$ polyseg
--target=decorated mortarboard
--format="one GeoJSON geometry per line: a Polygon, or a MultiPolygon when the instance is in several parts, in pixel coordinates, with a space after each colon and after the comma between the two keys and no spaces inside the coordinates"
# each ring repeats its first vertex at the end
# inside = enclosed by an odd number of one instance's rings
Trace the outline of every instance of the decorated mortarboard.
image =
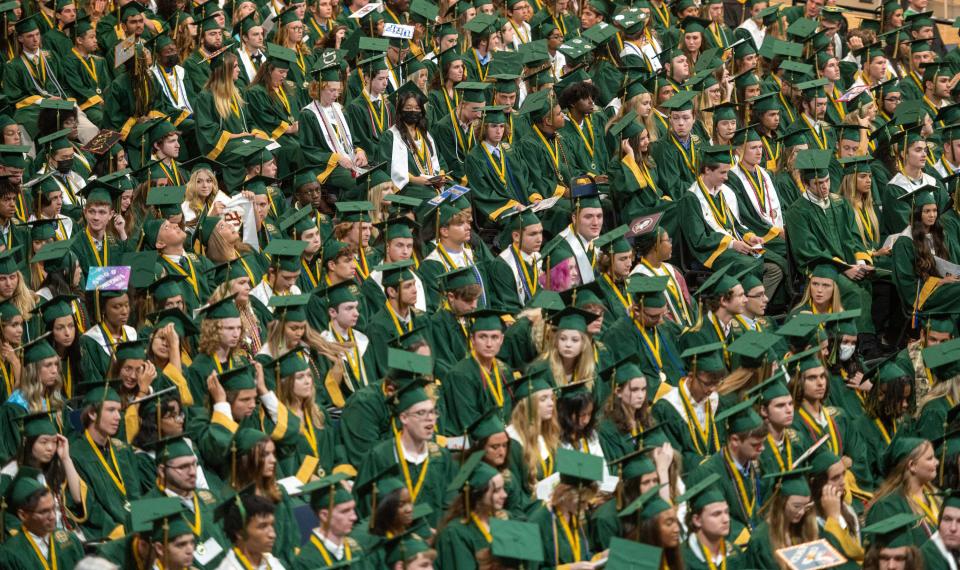
{"type": "Polygon", "coordinates": [[[197,313],[205,319],[216,319],[239,318],[240,314],[236,304],[236,294],[232,294],[220,300],[207,305],[198,309],[197,313]]]}
{"type": "Polygon", "coordinates": [[[726,367],[724,361],[722,352],[724,348],[723,343],[718,342],[687,348],[680,356],[693,369],[706,372],[726,372],[726,367]]]}

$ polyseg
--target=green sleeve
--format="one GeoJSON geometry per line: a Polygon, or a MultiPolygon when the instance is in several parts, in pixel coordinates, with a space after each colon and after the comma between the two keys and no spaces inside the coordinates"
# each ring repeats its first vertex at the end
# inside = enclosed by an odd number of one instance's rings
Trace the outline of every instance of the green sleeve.
{"type": "Polygon", "coordinates": [[[323,135],[318,120],[312,111],[302,112],[299,128],[298,138],[300,143],[304,161],[318,169],[331,170],[337,166],[333,150],[329,148],[323,135]]]}

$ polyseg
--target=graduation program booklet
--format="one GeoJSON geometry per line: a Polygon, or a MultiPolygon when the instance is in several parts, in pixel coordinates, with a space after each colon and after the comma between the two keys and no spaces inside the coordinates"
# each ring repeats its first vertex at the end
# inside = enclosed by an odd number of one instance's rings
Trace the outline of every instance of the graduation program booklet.
{"type": "Polygon", "coordinates": [[[954,263],[937,256],[934,256],[935,260],[935,266],[937,271],[940,275],[945,277],[949,275],[960,276],[960,265],[954,263]]]}

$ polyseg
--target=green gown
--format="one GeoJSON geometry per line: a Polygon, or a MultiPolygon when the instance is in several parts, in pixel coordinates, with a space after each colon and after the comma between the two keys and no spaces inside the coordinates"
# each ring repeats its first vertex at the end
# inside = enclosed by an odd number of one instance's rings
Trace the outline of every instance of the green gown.
{"type": "Polygon", "coordinates": [[[848,443],[845,447],[847,453],[853,461],[851,469],[860,488],[871,492],[882,482],[886,475],[883,459],[884,453],[889,445],[889,438],[894,436],[899,429],[899,425],[890,433],[890,425],[880,426],[878,420],[863,414],[849,422],[852,429],[848,432],[848,443]]]}
{"type": "MultiPolygon", "coordinates": [[[[221,525],[215,519],[215,508],[218,502],[218,498],[208,490],[201,489],[193,492],[191,499],[193,507],[188,507],[190,512],[186,514],[188,523],[195,528],[199,519],[200,534],[195,536],[196,544],[202,544],[212,539],[223,548],[223,553],[215,558],[209,564],[201,565],[195,561],[194,563],[199,570],[216,569],[231,546],[230,540],[226,536],[221,525]],[[195,507],[199,507],[199,518],[196,515],[195,507]]],[[[155,487],[144,495],[144,499],[161,498],[167,495],[155,487]]]]}
{"type": "Polygon", "coordinates": [[[782,172],[778,172],[773,177],[774,183],[777,188],[781,201],[781,206],[784,212],[800,198],[804,191],[803,187],[795,173],[782,172]]]}
{"type": "Polygon", "coordinates": [[[611,159],[609,168],[610,184],[614,206],[621,220],[627,222],[641,216],[651,215],[655,213],[663,213],[659,223],[674,239],[682,234],[676,209],[679,203],[666,193],[656,164],[652,169],[645,161],[639,165],[633,157],[625,156],[618,161],[611,159]]]}
{"type": "Polygon", "coordinates": [[[459,184],[467,184],[464,163],[472,148],[482,143],[477,141],[472,129],[468,128],[464,130],[457,119],[452,120],[446,120],[433,124],[430,132],[436,142],[439,153],[448,169],[446,174],[459,184]]]}
{"type": "Polygon", "coordinates": [[[498,360],[493,365],[497,368],[491,372],[483,370],[477,360],[472,356],[468,355],[451,368],[442,387],[442,403],[445,414],[440,430],[444,435],[457,436],[466,433],[468,427],[491,409],[499,409],[498,415],[505,423],[509,423],[512,406],[512,397],[508,386],[514,377],[512,370],[504,363],[498,360]]]}
{"type": "Polygon", "coordinates": [[[779,192],[768,173],[759,168],[752,173],[747,173],[737,166],[738,171],[744,172],[744,176],[749,176],[748,183],[757,183],[759,173],[761,182],[756,185],[763,188],[764,192],[755,192],[753,188],[747,188],[739,175],[732,173],[728,175],[727,186],[733,190],[738,203],[739,220],[750,232],[764,239],[764,260],[775,263],[785,271],[785,281],[789,280],[789,266],[786,261],[787,246],[781,227],[772,225],[769,219],[762,216],[754,204],[755,200],[766,211],[765,215],[782,224],[782,206],[779,200],[779,192]],[[762,196],[762,201],[758,198],[751,199],[750,194],[762,196]],[[766,181],[770,182],[768,187],[766,181]]]}
{"type": "Polygon", "coordinates": [[[531,514],[529,520],[540,528],[540,534],[543,539],[544,559],[543,568],[554,568],[579,561],[589,561],[591,557],[588,535],[588,529],[578,524],[567,523],[565,527],[549,508],[542,502],[531,514]],[[575,548],[576,543],[579,543],[579,549],[575,548]],[[550,537],[556,537],[552,541],[550,537]]]}
{"type": "MultiPolygon", "coordinates": [[[[435,528],[447,505],[446,488],[452,480],[458,467],[452,459],[448,451],[433,442],[427,442],[427,458],[419,464],[403,459],[404,465],[399,464],[398,457],[399,436],[394,436],[380,442],[372,448],[364,462],[359,466],[357,480],[363,480],[373,473],[381,473],[391,465],[396,464],[400,466],[401,479],[406,483],[414,500],[414,505],[423,504],[429,505],[433,511],[427,518],[431,527],[435,528]]],[[[370,516],[370,493],[366,491],[358,496],[357,508],[362,517],[370,516]]]]}
{"type": "Polygon", "coordinates": [[[377,443],[387,438],[391,433],[392,415],[382,381],[378,381],[360,389],[348,398],[341,414],[339,425],[339,435],[342,439],[347,462],[356,467],[360,466],[366,458],[367,454],[377,443]]]}
{"type": "Polygon", "coordinates": [[[119,240],[107,231],[104,239],[96,250],[93,242],[86,232],[84,227],[75,227],[75,234],[79,234],[71,246],[71,251],[77,255],[85,277],[90,267],[104,267],[118,264],[127,250],[126,243],[119,240]]]}
{"type": "Polygon", "coordinates": [[[5,99],[11,103],[14,120],[25,128],[32,137],[36,138],[38,129],[37,120],[40,110],[39,103],[44,96],[37,86],[50,95],[65,97],[66,93],[62,92],[56,82],[63,77],[58,57],[47,50],[43,50],[45,64],[36,66],[30,62],[24,53],[3,65],[3,83],[5,99]]]}
{"type": "Polygon", "coordinates": [[[848,420],[838,409],[827,406],[821,406],[826,424],[822,425],[800,406],[796,406],[796,410],[792,427],[799,437],[799,449],[806,450],[826,434],[831,436],[823,445],[839,456],[845,455],[846,446],[848,420]]]}
{"type": "Polygon", "coordinates": [[[117,439],[112,439],[110,446],[112,452],[99,450],[107,466],[102,463],[84,433],[74,433],[71,438],[70,451],[79,475],[87,487],[87,494],[82,499],[87,520],[80,522],[86,536],[93,537],[106,537],[127,523],[129,515],[129,503],[139,498],[141,494],[141,483],[133,449],[125,443],[117,439]],[[115,480],[116,473],[115,466],[119,468],[119,478],[115,480]]]}
{"type": "Polygon", "coordinates": [[[49,568],[54,568],[72,569],[84,556],[83,546],[78,538],[73,533],[62,530],[55,530],[49,537],[50,544],[54,548],[56,565],[51,565],[52,560],[39,560],[39,552],[25,533],[21,532],[6,541],[0,549],[0,561],[6,570],[39,570],[49,568]]]}
{"type": "Polygon", "coordinates": [[[647,390],[651,400],[664,382],[675,385],[685,374],[677,343],[679,334],[678,328],[672,322],[665,322],[652,329],[644,328],[643,335],[633,319],[623,318],[614,323],[601,337],[601,341],[611,351],[613,362],[635,353],[640,355],[639,365],[648,382],[647,390]]]}
{"type": "Polygon", "coordinates": [[[185,307],[187,314],[191,314],[209,298],[213,291],[207,276],[212,274],[208,272],[213,268],[213,263],[205,256],[201,257],[187,251],[177,262],[167,256],[161,254],[157,262],[170,274],[179,274],[185,276],[186,280],[181,287],[185,307]]]}
{"type": "Polygon", "coordinates": [[[926,570],[950,570],[951,566],[940,547],[942,547],[946,550],[940,538],[936,540],[930,540],[923,544],[920,550],[923,556],[924,566],[926,570]]]}
{"type": "Polygon", "coordinates": [[[100,125],[103,120],[105,110],[103,95],[111,81],[111,75],[105,59],[97,55],[86,56],[81,62],[81,57],[75,52],[69,50],[62,58],[63,77],[64,87],[70,97],[75,98],[79,107],[93,124],[100,125]]]}
{"type": "Polygon", "coordinates": [[[747,559],[747,566],[754,568],[778,568],[778,566],[770,540],[770,531],[769,526],[765,520],[755,528],[748,543],[745,555],[747,559]]]}
{"type": "Polygon", "coordinates": [[[452,521],[438,533],[436,540],[437,560],[436,564],[440,568],[455,568],[459,570],[474,570],[478,568],[476,557],[476,553],[483,549],[490,548],[490,544],[483,534],[489,530],[481,531],[476,522],[471,520],[466,522],[459,518],[452,521]]]}
{"type": "MultiPolygon", "coordinates": [[[[785,211],[785,227],[790,239],[790,251],[799,271],[808,272],[817,264],[835,258],[852,265],[860,260],[869,262],[870,257],[855,232],[856,224],[854,212],[848,203],[841,197],[830,195],[828,208],[824,209],[807,199],[799,199],[785,211]]],[[[854,282],[841,274],[838,283],[844,310],[861,309],[861,317],[857,320],[858,331],[862,333],[873,332],[874,328],[870,310],[871,305],[870,282],[854,282]]]]}
{"type": "Polygon", "coordinates": [[[193,361],[187,370],[186,375],[188,385],[195,404],[202,405],[206,401],[207,391],[206,381],[211,372],[215,371],[219,372],[228,370],[247,364],[238,357],[234,355],[228,363],[215,363],[214,358],[207,354],[202,353],[194,356],[193,361]]]}
{"type": "Polygon", "coordinates": [[[612,537],[617,537],[622,535],[622,527],[617,507],[617,499],[611,498],[591,512],[589,528],[591,550],[599,552],[609,548],[612,537]]]}
{"type": "MultiPolygon", "coordinates": [[[[326,418],[324,427],[314,425],[312,421],[306,422],[296,417],[293,412],[288,410],[289,431],[293,432],[293,437],[287,437],[278,443],[278,457],[280,470],[286,475],[295,476],[305,484],[314,475],[322,477],[332,474],[335,468],[344,462],[342,447],[338,445],[335,428],[330,422],[330,418],[326,418]]],[[[278,425],[267,417],[265,424],[268,429],[274,430],[278,425]]]]}
{"type": "Polygon", "coordinates": [[[394,122],[392,106],[384,96],[371,102],[368,94],[364,93],[348,102],[344,109],[344,114],[347,120],[355,147],[363,149],[366,153],[370,164],[376,164],[384,160],[380,154],[379,139],[387,128],[394,122]]]}
{"type": "Polygon", "coordinates": [[[587,116],[579,126],[567,115],[564,125],[559,131],[564,140],[569,140],[573,143],[568,147],[574,150],[570,158],[576,174],[587,173],[594,175],[605,174],[609,169],[610,156],[604,139],[605,131],[604,126],[607,118],[604,112],[598,111],[587,116]]]}
{"type": "Polygon", "coordinates": [[[702,547],[695,534],[691,534],[688,538],[681,543],[681,550],[686,570],[712,570],[723,567],[729,570],[738,570],[745,567],[746,559],[734,545],[728,541],[725,542],[727,549],[724,561],[720,564],[710,565],[707,561],[702,547]]]}
{"type": "MultiPolygon", "coordinates": [[[[865,525],[870,525],[880,521],[886,520],[893,516],[900,514],[915,514],[901,489],[897,489],[890,494],[880,498],[875,498],[875,501],[866,512],[865,525]]],[[[920,519],[919,524],[909,531],[914,546],[921,547],[937,530],[936,521],[932,521],[927,517],[920,519]]],[[[935,500],[926,492],[925,499],[929,502],[935,500]]],[[[938,507],[934,504],[933,513],[937,512],[938,507]]]]}
{"type": "Polygon", "coordinates": [[[301,162],[301,150],[297,132],[289,135],[284,131],[300,118],[300,108],[295,106],[297,102],[297,90],[291,82],[285,81],[282,87],[285,100],[274,94],[269,94],[262,84],[248,88],[244,94],[248,107],[247,112],[256,127],[266,133],[281,146],[274,153],[278,160],[278,177],[282,178],[298,169],[301,162]]]}
{"type": "Polygon", "coordinates": [[[530,206],[533,189],[525,183],[530,179],[527,164],[514,146],[502,142],[497,148],[489,149],[484,142],[476,142],[465,157],[464,170],[470,188],[473,204],[478,211],[480,219],[487,220],[496,223],[502,214],[519,204],[530,206]]]}
{"type": "MultiPolygon", "coordinates": [[[[81,368],[84,378],[88,380],[95,379],[104,379],[109,370],[112,359],[113,349],[108,353],[105,348],[108,344],[108,340],[101,344],[100,340],[105,338],[103,334],[104,325],[99,324],[89,329],[80,339],[80,346],[83,359],[81,363],[81,368]]],[[[124,332],[121,337],[114,340],[118,343],[134,339],[136,330],[131,327],[124,325],[124,332]]]]}
{"type": "Polygon", "coordinates": [[[533,339],[533,322],[525,316],[518,319],[505,330],[504,341],[497,357],[508,364],[513,369],[523,371],[528,364],[536,359],[539,353],[533,339]]]}
{"type": "MultiPolygon", "coordinates": [[[[134,129],[140,116],[137,111],[137,106],[133,91],[131,75],[122,72],[109,83],[104,92],[104,105],[102,127],[118,131],[135,152],[129,153],[132,168],[139,168],[147,159],[149,149],[140,151],[142,144],[139,136],[130,137],[131,131],[135,134],[143,129],[134,129]]],[[[148,98],[146,113],[151,119],[163,116],[176,116],[180,114],[163,95],[161,85],[153,74],[149,74],[147,88],[148,98]]]]}
{"type": "Polygon", "coordinates": [[[700,155],[701,145],[705,143],[697,137],[691,139],[689,148],[684,148],[671,132],[654,142],[649,149],[658,171],[658,180],[662,181],[662,188],[665,193],[676,200],[680,199],[691,185],[696,181],[700,163],[700,155]]]}
{"type": "MultiPolygon", "coordinates": [[[[521,158],[528,173],[538,173],[539,175],[530,177],[528,183],[528,198],[533,200],[563,195],[572,182],[573,177],[577,175],[574,163],[570,157],[573,151],[572,144],[565,138],[558,139],[543,134],[535,125],[531,130],[531,134],[522,138],[514,143],[517,156],[521,158]]],[[[545,230],[553,234],[559,233],[569,222],[569,215],[565,218],[561,215],[551,215],[544,220],[545,230]]]]}
{"type": "Polygon", "coordinates": [[[599,422],[597,430],[599,440],[605,458],[610,462],[645,447],[660,445],[668,440],[659,430],[645,435],[644,430],[638,430],[636,435],[629,432],[620,430],[613,421],[604,416],[599,422]]]}
{"type": "Polygon", "coordinates": [[[313,109],[319,107],[318,102],[312,102],[300,113],[299,131],[297,135],[300,145],[304,164],[311,165],[318,171],[318,177],[320,181],[348,193],[348,198],[352,198],[358,186],[351,170],[344,168],[338,164],[339,154],[330,146],[324,133],[324,128],[313,109]]]}
{"type": "MultiPolygon", "coordinates": [[[[327,549],[314,531],[308,540],[300,547],[299,551],[293,559],[291,569],[296,570],[310,570],[331,567],[339,561],[327,549]]],[[[362,547],[357,541],[347,536],[344,540],[344,560],[351,560],[358,558],[364,554],[362,547]]],[[[360,565],[369,561],[365,558],[360,565]]]]}
{"type": "Polygon", "coordinates": [[[734,459],[729,459],[727,453],[721,452],[714,454],[690,472],[685,480],[688,485],[693,485],[713,474],[721,476],[716,487],[723,495],[730,509],[730,540],[738,544],[745,544],[752,531],[760,522],[760,508],[762,497],[757,497],[760,487],[761,475],[756,467],[751,468],[749,476],[742,475],[734,459]]]}
{"type": "Polygon", "coordinates": [[[391,342],[397,339],[405,332],[409,332],[421,324],[426,324],[426,318],[424,314],[416,312],[414,308],[410,309],[408,324],[400,323],[399,330],[386,306],[370,318],[365,331],[370,341],[368,351],[372,352],[373,366],[367,369],[368,376],[374,378],[382,378],[387,372],[387,350],[391,342]]]}
{"type": "MultiPolygon", "coordinates": [[[[919,310],[933,314],[946,314],[955,316],[960,314],[960,287],[953,283],[941,283],[938,277],[931,276],[921,280],[917,274],[914,241],[908,237],[902,236],[893,245],[893,279],[901,299],[908,311],[912,309],[919,310]]],[[[950,253],[948,261],[955,262],[957,257],[953,252],[960,252],[960,244],[947,238],[947,247],[950,253]]]]}
{"type": "Polygon", "coordinates": [[[208,91],[202,91],[196,97],[192,98],[196,123],[196,134],[199,151],[209,159],[216,160],[224,164],[223,175],[227,188],[236,188],[241,184],[245,173],[243,158],[232,151],[244,144],[242,138],[229,139],[231,135],[242,133],[262,133],[252,121],[249,110],[238,101],[234,109],[225,117],[221,117],[214,104],[213,95],[208,91]]]}
{"type": "MultiPolygon", "coordinates": [[[[783,442],[777,446],[771,435],[766,438],[764,447],[759,458],[760,473],[766,474],[775,473],[789,470],[792,464],[802,453],[799,437],[795,430],[789,427],[784,430],[783,442]]],[[[772,484],[770,480],[760,480],[760,498],[768,498],[772,484]]]]}
{"type": "Polygon", "coordinates": [[[469,338],[465,327],[453,313],[447,307],[443,307],[427,317],[429,334],[432,341],[431,346],[434,363],[434,375],[442,381],[455,366],[460,361],[469,354],[469,338]]]}
{"type": "Polygon", "coordinates": [[[731,265],[730,273],[735,274],[751,268],[758,271],[763,259],[756,255],[743,255],[730,248],[729,243],[735,239],[742,240],[753,234],[749,229],[739,223],[727,203],[724,190],[719,191],[713,196],[699,185],[680,200],[679,212],[682,219],[692,221],[683,228],[683,242],[698,262],[709,269],[716,270],[731,265]],[[713,220],[723,231],[719,230],[709,223],[704,213],[703,207],[698,195],[704,195],[710,200],[707,204],[711,206],[713,220]]]}
{"type": "MultiPolygon", "coordinates": [[[[692,420],[688,422],[689,414],[686,410],[692,409],[692,400],[689,407],[682,396],[679,388],[673,388],[652,406],[653,414],[658,423],[662,423],[665,434],[674,449],[682,453],[684,470],[690,471],[720,449],[721,436],[713,419],[716,404],[711,395],[707,402],[708,410],[714,410],[708,415],[705,435],[700,433],[692,420]],[[677,408],[685,410],[682,414],[677,408]]],[[[688,395],[682,379],[679,385],[683,387],[683,395],[688,395]]]]}

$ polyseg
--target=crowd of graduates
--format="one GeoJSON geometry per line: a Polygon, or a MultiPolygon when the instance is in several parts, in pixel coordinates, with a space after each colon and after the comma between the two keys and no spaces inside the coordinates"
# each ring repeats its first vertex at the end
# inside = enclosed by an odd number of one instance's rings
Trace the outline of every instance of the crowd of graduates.
{"type": "Polygon", "coordinates": [[[960,560],[960,50],[945,46],[926,0],[847,10],[830,1],[704,0],[349,0],[150,0],[11,0],[0,5],[0,566],[18,570],[318,569],[792,569],[809,552],[843,570],[957,570],[960,560]]]}

